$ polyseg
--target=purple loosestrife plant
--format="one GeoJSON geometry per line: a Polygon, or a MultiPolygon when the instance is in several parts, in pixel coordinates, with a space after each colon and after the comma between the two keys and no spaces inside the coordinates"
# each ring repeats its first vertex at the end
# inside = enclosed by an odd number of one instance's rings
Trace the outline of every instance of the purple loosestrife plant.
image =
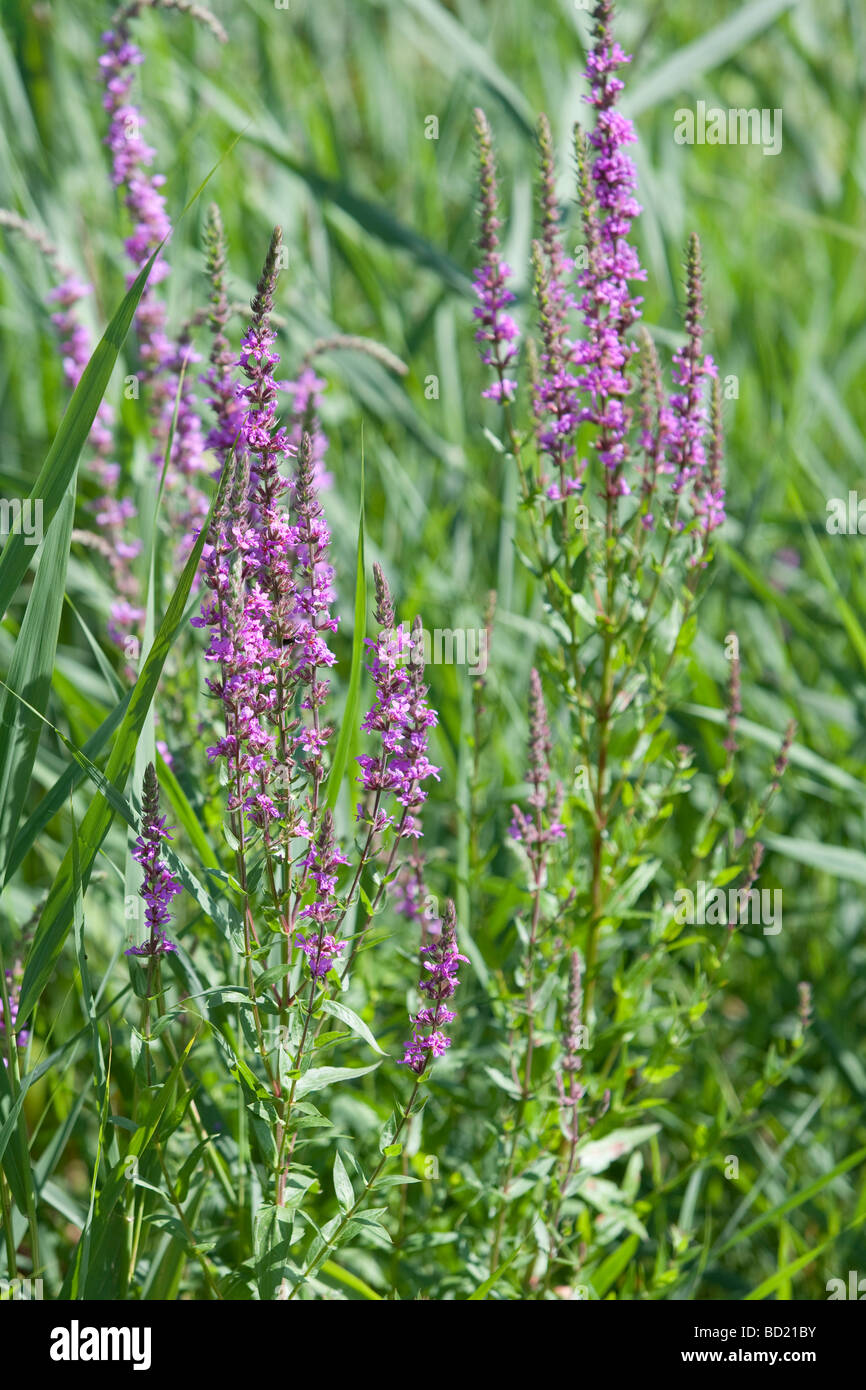
{"type": "MultiPolygon", "coordinates": [[[[305,1118],[297,1088],[309,1071],[329,1006],[347,1008],[334,997],[347,987],[349,970],[398,868],[398,850],[406,839],[417,842],[427,779],[439,776],[427,753],[429,732],[436,722],[423,679],[423,645],[419,619],[408,638],[402,627],[391,645],[379,640],[370,667],[377,698],[362,727],[376,742],[377,752],[360,756],[361,783],[371,803],[357,808],[361,839],[352,854],[340,846],[334,812],[324,799],[332,728],[326,716],[336,659],[329,643],[339,624],[328,521],[319,494],[321,455],[306,429],[296,441],[281,417],[274,311],[280,265],[281,231],[275,228],[251,307],[253,312],[237,358],[236,410],[231,399],[222,253],[218,227],[212,215],[209,236],[215,337],[209,378],[219,443],[230,462],[229,482],[217,503],[204,557],[205,600],[193,625],[208,629],[207,685],[222,711],[224,730],[207,754],[225,772],[229,841],[235,852],[243,928],[242,953],[250,1023],[274,1134],[273,1187],[275,1205],[286,1204],[296,1143],[305,1118]],[[256,984],[276,937],[281,959],[267,988],[256,984]],[[351,938],[344,934],[345,919],[363,892],[365,902],[351,938]],[[267,1022],[268,1012],[276,1012],[278,1038],[275,1046],[267,1022]],[[378,862],[379,884],[363,886],[378,862]]],[[[393,635],[397,616],[384,575],[376,566],[377,621],[393,635]]],[[[410,1118],[417,1087],[399,1123],[410,1118]]],[[[433,1027],[430,1048],[444,1046],[433,1027]]],[[[303,423],[312,423],[309,394],[303,423]]]]}
{"type": "Polygon", "coordinates": [[[550,1188],[543,1218],[547,1236],[523,1258],[524,1287],[549,1291],[565,1267],[571,1277],[593,1250],[563,1237],[587,1208],[580,1192],[583,1145],[575,1117],[578,1098],[590,1116],[621,1127],[655,1077],[677,1074],[686,1066],[689,1032],[656,1025],[657,981],[673,970],[688,1021],[697,1029],[718,985],[727,938],[702,940],[687,968],[678,950],[669,906],[675,893],[702,879],[754,885],[761,861],[749,857],[773,796],[743,808],[724,749],[715,793],[683,747],[669,712],[690,697],[692,647],[715,535],[725,520],[721,396],[716,365],[704,350],[702,269],[697,238],[690,239],[685,260],[685,339],[673,355],[673,386],[666,390],[657,348],[640,324],[642,299],[634,290],[646,277],[631,237],[640,210],[630,149],[637,131],[618,109],[628,58],[613,37],[610,0],[597,0],[585,75],[591,129],[576,131],[577,198],[583,238],[572,263],[562,250],[573,238],[556,200],[552,134],[545,119],[540,122],[540,227],[533,251],[538,344],[528,341],[530,428],[521,418],[515,347],[520,331],[504,309],[514,301],[498,248],[501,225],[491,130],[482,114],[476,114],[480,173],[481,261],[476,280],[481,358],[494,384],[482,392],[501,413],[503,456],[521,478],[527,556],[544,602],[543,664],[530,677],[528,796],[513,807],[511,830],[530,908],[515,924],[512,990],[501,1001],[511,1024],[501,1071],[509,1109],[502,1127],[499,1196],[490,1245],[490,1273],[526,1238],[516,1177],[540,1164],[550,1188]],[[580,1088],[568,1090],[563,1078],[576,1073],[571,1024],[578,1015],[586,1034],[580,1088]],[[622,1037],[632,1026],[641,1039],[628,1063],[622,1037]]]}

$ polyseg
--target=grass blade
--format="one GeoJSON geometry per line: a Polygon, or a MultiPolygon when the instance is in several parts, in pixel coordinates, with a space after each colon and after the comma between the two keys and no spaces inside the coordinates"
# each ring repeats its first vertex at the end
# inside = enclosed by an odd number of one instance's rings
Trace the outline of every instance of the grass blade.
{"type": "Polygon", "coordinates": [[[327,786],[326,804],[332,811],[337,802],[356,731],[360,697],[361,674],[363,666],[367,600],[364,535],[364,506],[365,476],[364,461],[362,452],[361,467],[361,495],[358,536],[352,662],[344,712],[327,786]]]}
{"type": "MultiPolygon", "coordinates": [[[[12,691],[25,695],[28,702],[40,709],[47,705],[57,644],[74,514],[75,478],[74,472],[61,505],[44,538],[35,579],[15,646],[8,676],[8,684],[12,691]]],[[[29,787],[42,724],[5,690],[0,705],[0,873],[6,874],[12,845],[29,787]]]]}

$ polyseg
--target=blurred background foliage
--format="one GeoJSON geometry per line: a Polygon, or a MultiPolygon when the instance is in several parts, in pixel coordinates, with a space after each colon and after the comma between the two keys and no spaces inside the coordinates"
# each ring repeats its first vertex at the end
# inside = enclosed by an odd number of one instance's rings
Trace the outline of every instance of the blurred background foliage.
{"type": "MultiPolygon", "coordinates": [[[[539,632],[540,593],[515,556],[517,482],[484,431],[499,428],[472,339],[470,280],[476,232],[472,108],[483,104],[494,128],[501,170],[507,256],[526,295],[533,220],[536,113],[549,113],[575,242],[571,124],[580,116],[587,13],[568,1],[293,0],[285,10],[263,0],[214,0],[231,40],[226,48],[181,14],[147,13],[134,26],[146,58],[137,89],[174,220],[215,163],[207,190],[174,229],[166,291],[176,328],[207,302],[200,240],[207,200],[216,199],[226,224],[234,298],[248,300],[273,223],[281,223],[290,263],[281,280],[282,366],[290,376],[314,339],[336,332],[374,337],[408,365],[405,380],[351,350],[321,359],[334,490],[326,497],[345,623],[336,651],[347,670],[361,450],[366,457],[368,556],[384,563],[404,613],[422,612],[426,628],[481,628],[489,590],[498,591],[479,773],[474,772],[471,684],[464,667],[433,665],[427,675],[442,719],[432,749],[443,775],[430,803],[426,841],[432,891],[455,896],[473,949],[451,1061],[434,1083],[423,1142],[446,1177],[410,1205],[405,1287],[424,1289],[431,1247],[411,1230],[438,1228],[458,1270],[463,1228],[486,1217],[476,1191],[496,1143],[482,1063],[494,1057],[496,977],[515,962],[510,921],[521,896],[517,862],[505,843],[510,806],[524,778],[526,685],[539,632]],[[466,819],[473,803],[483,816],[476,862],[466,819]]],[[[703,1240],[785,1202],[866,1143],[866,948],[864,942],[866,755],[866,537],[826,534],[826,499],[866,490],[866,102],[866,9],[861,0],[717,0],[713,6],[622,0],[617,34],[632,60],[624,108],[636,120],[646,321],[662,345],[679,342],[684,244],[691,229],[701,235],[706,273],[708,345],[738,394],[725,402],[729,514],[695,648],[693,698],[670,715],[705,767],[719,767],[727,632],[741,642],[744,716],[737,774],[743,804],[763,783],[789,717],[800,724],[791,767],[771,813],[762,886],[784,889],[784,927],[777,937],[743,933],[727,961],[730,985],[708,1018],[692,1055],[694,1130],[668,1138],[699,1157],[701,1128],[737,1111],[773,1040],[792,1031],[799,979],[815,991],[811,1049],[762,1109],[760,1125],[735,1144],[740,1180],[706,1170],[665,1196],[663,1221],[703,1240]],[[696,104],[782,110],[783,148],[776,157],[750,146],[680,146],[672,139],[676,109],[696,104]]],[[[0,203],[41,225],[95,290],[92,327],[100,329],[123,294],[125,215],[109,182],[97,51],[111,8],[94,0],[4,0],[0,56],[0,203]]],[[[48,270],[32,249],[6,233],[0,243],[0,484],[4,496],[27,494],[67,402],[47,307],[48,270]]],[[[673,1296],[739,1297],[825,1241],[864,1210],[866,1178],[858,1165],[721,1257],[698,1262],[673,1296]]],[[[48,717],[81,745],[115,702],[70,609],[66,609],[48,717]]],[[[58,815],[5,894],[2,924],[9,951],[68,844],[69,817],[58,815]]],[[[170,676],[162,724],[180,782],[206,822],[222,813],[199,803],[205,705],[170,718],[170,676]]],[[[826,1280],[866,1261],[856,1233],[834,1242],[775,1288],[778,1298],[823,1298],[826,1280]]],[[[103,645],[109,590],[90,552],[74,545],[67,592],[103,645]]],[[[121,400],[129,354],[109,395],[121,411],[124,474],[143,490],[149,481],[144,403],[121,400]]],[[[105,970],[122,946],[114,887],[87,897],[95,958],[105,970]]],[[[392,1008],[391,1040],[398,1039],[414,947],[409,933],[375,985],[392,1008]]],[[[32,1120],[65,1114],[77,1086],[72,1072],[27,1098],[32,1120]]],[[[33,805],[66,764],[63,745],[46,735],[35,768],[33,805]]],[[[80,1026],[65,967],[52,994],[58,1037],[80,1026]]],[[[85,1191],[89,1172],[74,1143],[65,1165],[71,1191],[85,1191]]],[[[0,630],[0,668],[8,669],[16,611],[0,630]]],[[[641,1297],[640,1273],[624,1273],[619,1296],[641,1297]]],[[[370,1123],[345,1100],[344,1129],[370,1123]]],[[[358,1256],[363,1277],[376,1284],[376,1265],[358,1256]]],[[[81,505],[97,492],[84,475],[81,505]]]]}

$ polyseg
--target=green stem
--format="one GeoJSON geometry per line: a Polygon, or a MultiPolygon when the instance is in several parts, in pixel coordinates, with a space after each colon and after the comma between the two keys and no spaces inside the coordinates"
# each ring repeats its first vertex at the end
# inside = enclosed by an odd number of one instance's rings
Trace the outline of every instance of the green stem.
{"type": "MultiPolygon", "coordinates": [[[[356,1200],[344,1215],[342,1220],[322,1249],[303,1271],[288,1297],[288,1301],[292,1301],[309,1275],[335,1245],[351,1219],[366,1199],[388,1161],[388,1155],[383,1154],[379,1162],[356,1200]]],[[[420,1077],[415,1082],[413,1089],[398,1126],[391,1140],[392,1145],[402,1132],[412,1115],[412,1110],[420,1085],[420,1077]]]]}

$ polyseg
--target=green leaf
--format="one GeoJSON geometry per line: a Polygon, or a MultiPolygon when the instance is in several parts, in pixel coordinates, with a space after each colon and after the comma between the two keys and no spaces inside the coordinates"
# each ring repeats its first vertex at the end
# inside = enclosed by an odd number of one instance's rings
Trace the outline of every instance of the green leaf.
{"type": "MultiPolygon", "coordinates": [[[[857,778],[806,747],[795,742],[791,747],[789,754],[790,764],[820,777],[843,790],[861,802],[866,801],[866,785],[857,778]]],[[[737,735],[746,737],[777,753],[783,738],[782,733],[767,728],[748,719],[738,718],[737,735]]],[[[683,712],[708,721],[722,727],[726,727],[728,716],[724,710],[687,703],[680,707],[683,712]]]]}
{"type": "Polygon", "coordinates": [[[664,100],[668,102],[675,91],[693,90],[696,80],[735,55],[779,16],[799,2],[799,0],[753,0],[735,9],[732,14],[692,42],[677,48],[672,57],[665,60],[646,77],[632,86],[622,99],[623,110],[633,116],[664,100]]]}
{"type": "Polygon", "coordinates": [[[5,875],[29,785],[42,729],[40,721],[12,696],[14,691],[38,709],[47,706],[56,651],[74,514],[75,472],[73,468],[73,474],[58,510],[48,529],[39,552],[38,568],[14,650],[7,678],[9,689],[4,690],[0,707],[0,871],[5,875]]]}
{"type": "Polygon", "coordinates": [[[630,1128],[615,1129],[600,1140],[589,1142],[577,1148],[577,1154],[581,1173],[598,1174],[606,1170],[614,1162],[654,1136],[660,1130],[660,1125],[652,1124],[630,1128]]]}
{"type": "Polygon", "coordinates": [[[779,1270],[746,1295],[744,1301],[754,1301],[761,1300],[773,1293],[792,1276],[811,1263],[829,1247],[838,1247],[843,1238],[861,1225],[866,1215],[862,1215],[841,1230],[832,1234],[815,1246],[811,1246],[805,1253],[779,1270]]]}
{"type": "Polygon", "coordinates": [[[83,780],[87,773],[85,761],[91,761],[100,754],[122,721],[132,695],[131,689],[123,697],[80,751],[83,756],[82,761],[75,761],[65,770],[38,804],[17,835],[11,850],[6,870],[6,883],[14,875],[24,858],[45,828],[66,803],[70,794],[83,780]]]}
{"type": "Polygon", "coordinates": [[[815,841],[772,834],[767,832],[761,835],[762,840],[768,848],[800,863],[839,878],[866,885],[866,855],[861,851],[815,841]]]}
{"type": "Polygon", "coordinates": [[[311,1068],[299,1079],[295,1094],[297,1099],[325,1088],[331,1085],[363,1076],[377,1069],[382,1064],[378,1062],[361,1068],[333,1067],[327,1066],[316,1068],[311,1068]]]}
{"type": "Polygon", "coordinates": [[[321,1273],[330,1277],[352,1289],[366,1299],[371,1300],[381,1301],[381,1296],[368,1284],[358,1276],[329,1260],[325,1260],[321,1266],[321,1273]]]}
{"type": "Polygon", "coordinates": [[[188,799],[170,767],[166,764],[161,754],[157,754],[157,766],[160,788],[165,795],[177,819],[179,826],[184,830],[202,865],[208,868],[220,868],[219,862],[188,799]]]}
{"type": "MultiPolygon", "coordinates": [[[[492,57],[489,44],[477,41],[452,12],[437,0],[402,0],[402,4],[413,11],[447,48],[448,58],[443,67],[451,78],[454,63],[474,71],[484,84],[494,91],[524,135],[534,141],[535,129],[532,110],[521,91],[506,75],[492,57]]],[[[431,57],[430,47],[421,36],[425,55],[431,57]]]]}
{"type": "Polygon", "coordinates": [[[352,662],[345,706],[337,744],[327,784],[326,801],[327,807],[333,810],[338,800],[358,722],[361,680],[365,648],[367,599],[364,532],[365,473],[364,458],[362,449],[360,477],[361,494],[358,533],[352,662]]]}
{"type": "Polygon", "coordinates": [[[602,1262],[595,1273],[590,1277],[592,1286],[600,1299],[604,1298],[606,1294],[632,1259],[640,1243],[640,1237],[636,1234],[631,1234],[618,1248],[602,1262]]]}
{"type": "MultiPolygon", "coordinates": [[[[755,1220],[734,1235],[718,1248],[710,1252],[713,1258],[718,1258],[744,1240],[749,1239],[765,1226],[772,1223],[808,1202],[828,1185],[849,1170],[866,1162],[866,1148],[860,1148],[843,1160],[832,1169],[755,1220]]],[[[756,1292],[753,1296],[757,1297],[762,1296],[756,1292]]]]}
{"type": "Polygon", "coordinates": [[[338,1150],[335,1154],[333,1169],[333,1178],[336,1197],[339,1205],[344,1214],[349,1212],[355,1201],[353,1186],[338,1150]]]}
{"type": "Polygon", "coordinates": [[[506,1260],[499,1264],[494,1272],[468,1296],[468,1301],[480,1301],[485,1299],[488,1293],[518,1256],[523,1247],[519,1245],[506,1260]]]}
{"type": "Polygon", "coordinates": [[[831,597],[839,617],[858,656],[862,667],[866,670],[866,634],[854,610],[845,598],[837,581],[835,575],[811,529],[805,510],[793,483],[788,481],[788,496],[803,525],[803,534],[807,545],[825,586],[831,597]]]}
{"type": "Polygon", "coordinates": [[[373,1050],[383,1056],[387,1056],[376,1040],[370,1029],[352,1009],[336,1000],[327,999],[322,1003],[323,1011],[345,1023],[352,1031],[366,1041],[373,1050]]]}
{"type": "Polygon", "coordinates": [[[452,259],[421,233],[399,220],[387,206],[374,202],[358,193],[343,180],[332,178],[294,156],[275,131],[273,138],[250,131],[244,136],[248,142],[262,147],[306,184],[320,203],[330,203],[344,211],[359,227],[385,244],[406,252],[421,265],[433,271],[451,288],[468,297],[472,293],[470,280],[452,259]]]}

